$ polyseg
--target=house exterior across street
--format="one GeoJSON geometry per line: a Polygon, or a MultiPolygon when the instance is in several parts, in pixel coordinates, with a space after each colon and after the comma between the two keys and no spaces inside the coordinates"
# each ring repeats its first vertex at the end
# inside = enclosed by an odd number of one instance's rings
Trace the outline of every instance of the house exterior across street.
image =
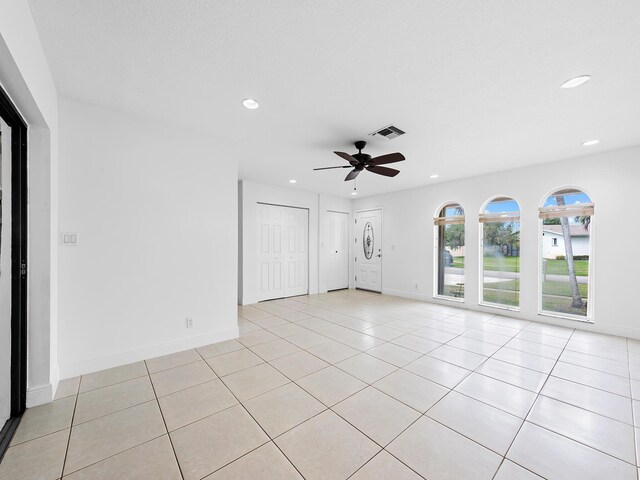
{"type": "MultiPolygon", "coordinates": [[[[563,233],[561,225],[543,225],[543,239],[542,244],[543,254],[543,258],[548,259],[555,259],[559,256],[565,256],[566,252],[563,233]]],[[[570,232],[574,256],[580,256],[589,255],[589,243],[590,231],[581,224],[570,225],[570,232]]]]}

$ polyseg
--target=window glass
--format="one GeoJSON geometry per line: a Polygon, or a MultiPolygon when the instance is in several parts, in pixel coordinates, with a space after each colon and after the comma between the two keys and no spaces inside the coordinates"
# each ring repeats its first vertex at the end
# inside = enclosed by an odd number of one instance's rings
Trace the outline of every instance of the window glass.
{"type": "Polygon", "coordinates": [[[458,204],[449,204],[441,209],[434,221],[436,229],[437,261],[437,271],[436,294],[440,296],[463,299],[464,295],[464,254],[465,246],[464,209],[458,204]]]}
{"type": "Polygon", "coordinates": [[[480,215],[480,221],[482,225],[481,269],[483,278],[481,299],[483,303],[493,304],[515,308],[519,307],[520,277],[520,208],[516,201],[507,197],[502,197],[491,200],[480,215]]]}
{"type": "Polygon", "coordinates": [[[594,205],[588,195],[577,189],[562,189],[546,198],[539,214],[542,224],[541,248],[542,252],[541,277],[541,310],[550,313],[574,315],[584,317],[588,316],[589,294],[589,274],[592,218],[594,205]]]}

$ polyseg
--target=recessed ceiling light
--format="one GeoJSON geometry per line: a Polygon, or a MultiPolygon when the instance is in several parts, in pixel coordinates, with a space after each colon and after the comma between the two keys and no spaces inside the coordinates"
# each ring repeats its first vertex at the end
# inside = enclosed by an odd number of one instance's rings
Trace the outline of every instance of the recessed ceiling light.
{"type": "Polygon", "coordinates": [[[289,183],[295,184],[297,181],[296,179],[291,179],[290,178],[289,183]]]}
{"type": "Polygon", "coordinates": [[[592,140],[586,141],[581,144],[584,146],[589,146],[594,145],[599,143],[599,140],[596,139],[592,140]]]}
{"type": "Polygon", "coordinates": [[[351,195],[357,195],[357,190],[356,192],[355,190],[351,192],[351,195]]]}
{"type": "Polygon", "coordinates": [[[254,99],[250,98],[245,98],[242,102],[243,106],[250,110],[256,109],[259,107],[259,103],[254,99]]]}
{"type": "Polygon", "coordinates": [[[434,179],[439,177],[439,175],[437,174],[433,174],[429,176],[431,177],[429,178],[434,179]]]}
{"type": "Polygon", "coordinates": [[[582,76],[575,77],[568,80],[561,85],[561,88],[574,88],[579,86],[585,83],[591,79],[592,78],[588,75],[580,75],[582,76]]]}

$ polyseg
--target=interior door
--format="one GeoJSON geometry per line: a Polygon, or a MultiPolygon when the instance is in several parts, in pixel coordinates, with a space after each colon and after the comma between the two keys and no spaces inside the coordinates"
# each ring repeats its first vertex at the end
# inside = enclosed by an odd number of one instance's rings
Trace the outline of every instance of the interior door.
{"type": "Polygon", "coordinates": [[[258,301],[297,295],[303,295],[308,293],[308,210],[304,209],[257,203],[258,269],[258,288],[257,297],[258,301]]]}
{"type": "Polygon", "coordinates": [[[356,272],[356,288],[378,292],[382,291],[381,273],[382,255],[382,210],[379,209],[356,212],[355,219],[356,272]]]}
{"type": "Polygon", "coordinates": [[[258,203],[257,208],[258,229],[257,233],[258,243],[258,301],[274,298],[284,297],[282,235],[284,221],[281,207],[258,203]]]}
{"type": "Polygon", "coordinates": [[[308,294],[308,210],[296,208],[281,207],[285,216],[286,234],[285,252],[286,256],[286,280],[284,297],[308,294]]]}
{"type": "Polygon", "coordinates": [[[349,240],[348,226],[349,214],[344,212],[327,211],[328,229],[328,234],[326,250],[327,256],[327,290],[334,290],[348,288],[349,284],[349,254],[348,250],[349,240]]]}

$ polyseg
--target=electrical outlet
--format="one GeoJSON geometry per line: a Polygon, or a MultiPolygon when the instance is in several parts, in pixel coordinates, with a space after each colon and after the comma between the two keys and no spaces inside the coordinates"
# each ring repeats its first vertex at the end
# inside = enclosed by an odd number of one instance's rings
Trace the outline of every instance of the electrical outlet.
{"type": "Polygon", "coordinates": [[[194,319],[190,317],[187,317],[186,320],[186,328],[193,328],[194,326],[194,319]]]}

